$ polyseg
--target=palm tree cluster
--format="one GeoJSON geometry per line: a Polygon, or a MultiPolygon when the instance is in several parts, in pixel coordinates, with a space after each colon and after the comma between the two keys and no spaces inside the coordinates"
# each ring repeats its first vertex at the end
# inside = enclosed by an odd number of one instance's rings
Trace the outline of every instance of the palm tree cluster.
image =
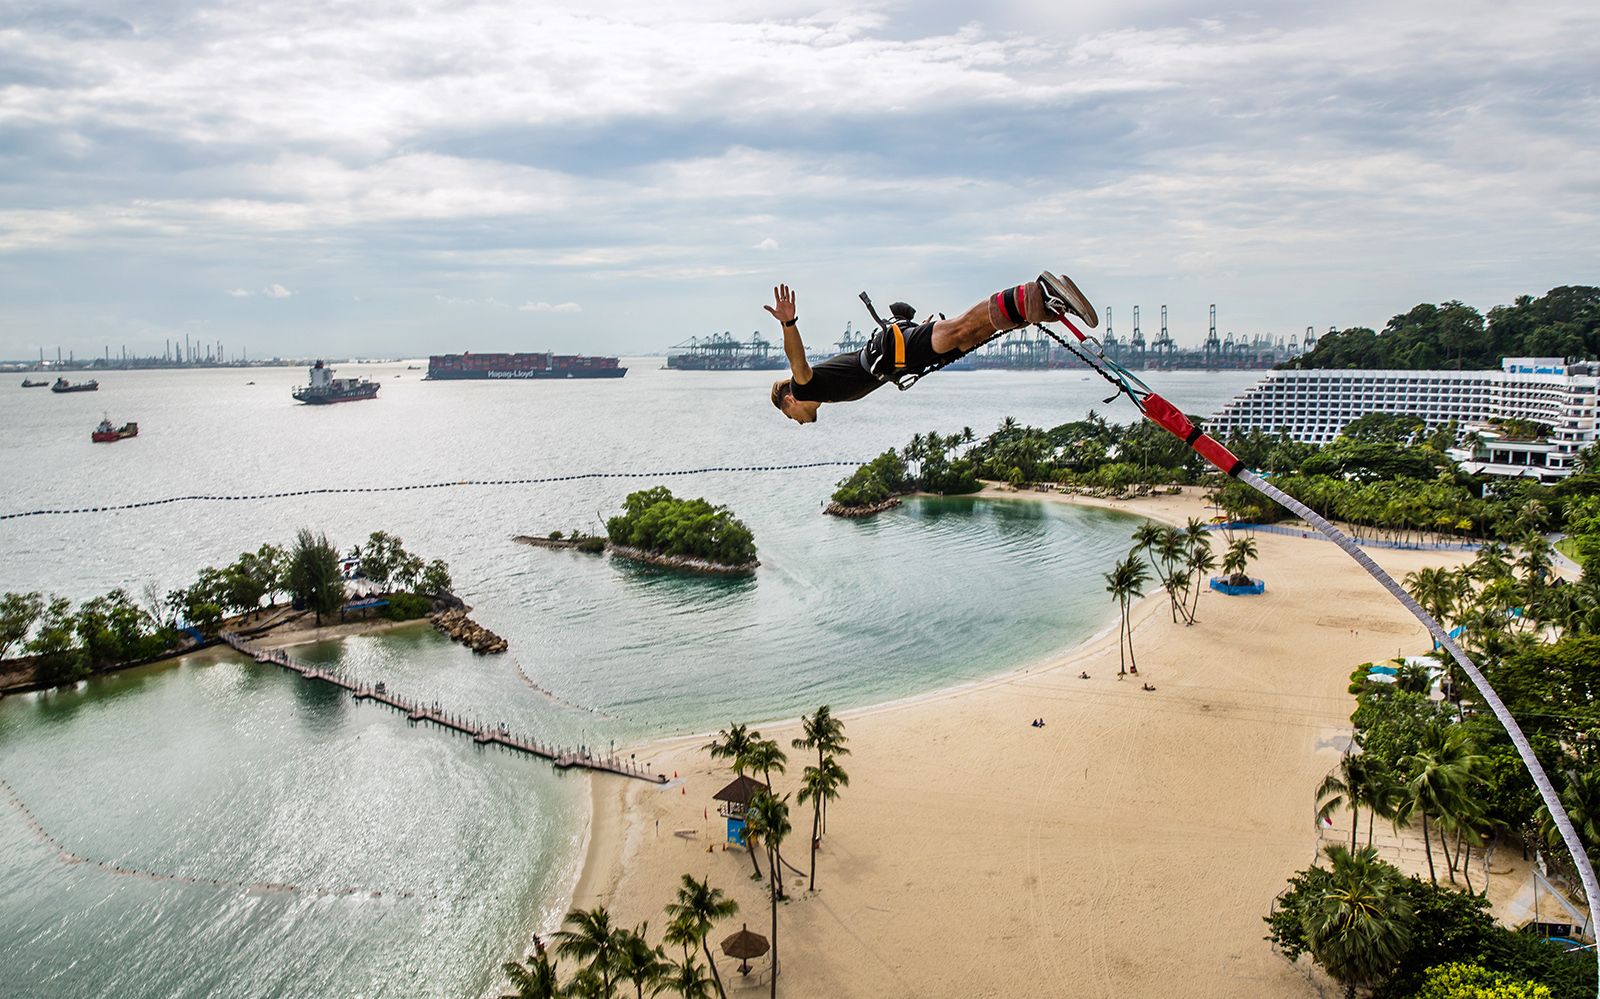
{"type": "Polygon", "coordinates": [[[1132,553],[1142,552],[1147,557],[1168,597],[1172,621],[1182,620],[1187,626],[1195,623],[1199,593],[1208,574],[1218,566],[1211,545],[1210,534],[1199,519],[1190,518],[1184,528],[1146,524],[1137,529],[1132,536],[1135,546],[1132,553]]]}
{"type": "MultiPolygon", "coordinates": [[[[1130,614],[1132,602],[1143,595],[1153,567],[1163,591],[1168,596],[1171,619],[1191,625],[1196,622],[1199,595],[1207,575],[1217,567],[1209,533],[1199,520],[1191,517],[1184,528],[1151,524],[1142,525],[1132,535],[1134,545],[1125,558],[1103,575],[1107,591],[1118,604],[1120,615],[1119,646],[1119,675],[1125,675],[1130,669],[1137,674],[1130,614]]],[[[1235,545],[1247,544],[1250,558],[1255,556],[1254,540],[1241,538],[1235,545]]]]}
{"type": "MultiPolygon", "coordinates": [[[[1361,809],[1367,810],[1367,846],[1372,845],[1374,819],[1385,818],[1397,828],[1413,825],[1420,826],[1431,882],[1438,883],[1433,850],[1436,837],[1453,883],[1459,870],[1469,891],[1473,890],[1470,862],[1471,848],[1485,844],[1493,826],[1480,790],[1487,761],[1476,751],[1471,730],[1435,717],[1424,724],[1414,749],[1393,766],[1377,754],[1347,752],[1334,772],[1330,773],[1316,791],[1319,822],[1327,819],[1342,806],[1351,812],[1351,852],[1356,851],[1361,809]]],[[[1487,855],[1484,856],[1485,892],[1487,888],[1487,855]]]]}
{"type": "Polygon", "coordinates": [[[1352,849],[1334,843],[1323,850],[1326,862],[1295,873],[1265,919],[1270,931],[1267,938],[1291,962],[1306,953],[1343,987],[1345,997],[1354,997],[1360,989],[1380,999],[1589,999],[1596,993],[1593,962],[1575,959],[1541,939],[1497,924],[1484,897],[1405,876],[1370,847],[1352,849]]]}
{"type": "Polygon", "coordinates": [[[570,911],[555,936],[554,957],[537,936],[527,960],[503,964],[511,989],[501,999],[611,999],[631,986],[637,998],[670,994],[690,999],[726,997],[708,941],[716,922],[737,914],[738,904],[707,882],[684,874],[675,901],[665,907],[670,920],[659,945],[650,945],[648,922],[631,929],[614,925],[605,906],[570,911]],[[557,966],[562,959],[575,965],[564,982],[557,966]],[[681,950],[681,960],[674,960],[666,954],[667,946],[681,950]],[[706,963],[702,967],[694,954],[697,949],[704,953],[706,963]]]}
{"type": "MultiPolygon", "coordinates": [[[[727,760],[736,776],[759,773],[766,788],[753,794],[745,810],[745,836],[757,880],[762,876],[756,854],[758,847],[766,853],[768,862],[768,892],[771,914],[772,995],[776,996],[777,962],[777,904],[786,898],[783,874],[789,863],[782,858],[781,847],[792,831],[789,793],[780,794],[773,788],[772,773],[784,774],[788,759],[775,740],[766,739],[743,724],[733,723],[705,747],[713,758],[727,760]]],[[[832,714],[829,705],[821,705],[813,714],[802,717],[802,735],[791,740],[792,748],[818,754],[816,764],[804,767],[797,804],[812,804],[813,816],[807,890],[816,890],[816,857],[825,829],[827,807],[850,782],[838,759],[850,753],[842,721],[832,714]]]]}
{"type": "Polygon", "coordinates": [[[845,507],[858,507],[874,505],[892,497],[918,491],[945,494],[964,494],[978,491],[982,485],[975,473],[974,462],[960,450],[973,443],[975,437],[971,427],[965,427],[958,433],[942,435],[935,431],[915,434],[900,452],[890,449],[857,469],[852,475],[841,481],[831,498],[833,502],[845,507]]]}
{"type": "MultiPolygon", "coordinates": [[[[1480,901],[1486,897],[1490,852],[1500,840],[1539,850],[1556,877],[1573,873],[1559,837],[1508,737],[1472,689],[1464,689],[1453,677],[1444,683],[1449,700],[1433,701],[1433,671],[1414,661],[1396,659],[1392,683],[1371,683],[1368,663],[1353,673],[1355,746],[1316,790],[1319,823],[1343,808],[1351,812],[1350,846],[1328,851],[1334,869],[1309,892],[1304,876],[1291,880],[1297,913],[1287,922],[1275,916],[1275,941],[1295,936],[1348,988],[1372,985],[1393,972],[1392,949],[1373,924],[1389,919],[1403,928],[1409,917],[1332,899],[1325,880],[1346,881],[1347,894],[1382,895],[1372,884],[1372,851],[1374,825],[1380,819],[1421,833],[1428,871],[1424,887],[1480,901]],[[1441,875],[1464,881],[1464,894],[1438,886],[1441,875]],[[1318,898],[1334,916],[1313,918],[1318,898]],[[1360,844],[1364,811],[1366,846],[1360,844]]],[[[1600,676],[1600,640],[1585,610],[1587,584],[1557,583],[1547,540],[1531,526],[1544,519],[1537,507],[1524,511],[1529,531],[1519,545],[1485,544],[1471,562],[1457,569],[1425,568],[1407,575],[1404,586],[1424,609],[1458,633],[1549,769],[1564,805],[1593,860],[1600,860],[1600,676]]],[[[1439,933],[1431,930],[1431,962],[1475,961],[1483,956],[1464,945],[1449,953],[1438,953],[1439,933]]],[[[1424,969],[1413,966],[1406,973],[1414,983],[1424,969]]]]}
{"type": "Polygon", "coordinates": [[[1554,577],[1552,548],[1546,535],[1530,530],[1515,547],[1492,542],[1481,547],[1472,562],[1455,569],[1428,567],[1409,573],[1403,582],[1408,592],[1447,629],[1463,628],[1462,643],[1479,658],[1496,659],[1514,650],[1520,637],[1534,642],[1572,635],[1600,635],[1600,581],[1586,577],[1576,584],[1554,577]]]}

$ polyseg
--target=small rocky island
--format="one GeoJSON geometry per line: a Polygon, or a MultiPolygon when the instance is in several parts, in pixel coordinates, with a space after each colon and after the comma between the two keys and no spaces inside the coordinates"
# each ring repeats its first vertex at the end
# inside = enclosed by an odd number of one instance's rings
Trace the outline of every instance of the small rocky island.
{"type": "Polygon", "coordinates": [[[718,575],[749,575],[759,566],[752,532],[725,506],[714,506],[702,498],[678,499],[665,486],[631,493],[624,502],[624,512],[607,520],[607,537],[553,532],[546,537],[518,536],[513,540],[538,547],[568,549],[597,554],[602,552],[679,571],[718,575]]]}

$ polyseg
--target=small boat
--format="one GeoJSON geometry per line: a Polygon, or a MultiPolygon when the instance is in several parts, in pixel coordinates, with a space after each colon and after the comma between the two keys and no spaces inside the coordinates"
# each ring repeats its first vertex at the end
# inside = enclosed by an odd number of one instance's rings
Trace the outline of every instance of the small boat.
{"type": "Polygon", "coordinates": [[[75,384],[69,382],[63,377],[59,377],[51,386],[52,392],[59,393],[98,391],[98,381],[94,380],[75,384]]]}
{"type": "Polygon", "coordinates": [[[92,442],[113,442],[138,435],[138,424],[133,422],[126,423],[120,428],[115,428],[107,417],[102,420],[91,436],[92,442]]]}
{"type": "Polygon", "coordinates": [[[51,384],[47,381],[33,381],[25,377],[20,386],[24,388],[47,387],[51,384]]]}

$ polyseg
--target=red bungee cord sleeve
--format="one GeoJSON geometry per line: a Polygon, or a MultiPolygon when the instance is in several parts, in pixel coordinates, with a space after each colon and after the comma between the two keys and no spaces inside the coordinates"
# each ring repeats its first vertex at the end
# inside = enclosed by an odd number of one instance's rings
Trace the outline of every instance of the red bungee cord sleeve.
{"type": "Polygon", "coordinates": [[[1193,450],[1220,470],[1231,476],[1237,475],[1244,465],[1223,445],[1197,427],[1178,409],[1158,394],[1152,393],[1142,399],[1142,409],[1147,417],[1187,444],[1193,450]]]}

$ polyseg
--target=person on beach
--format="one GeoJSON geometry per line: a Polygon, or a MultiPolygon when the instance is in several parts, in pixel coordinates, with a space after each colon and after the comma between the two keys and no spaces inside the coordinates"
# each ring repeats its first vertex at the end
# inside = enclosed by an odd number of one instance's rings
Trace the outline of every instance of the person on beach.
{"type": "Polygon", "coordinates": [[[787,417],[802,425],[815,422],[821,404],[858,401],[888,381],[907,375],[919,375],[959,358],[1001,333],[1034,323],[1057,320],[1069,314],[1081,318],[1091,329],[1098,325],[1097,311],[1071,280],[1046,271],[1035,280],[1003,290],[976,304],[956,318],[915,322],[915,311],[903,301],[891,305],[892,322],[873,335],[862,349],[839,354],[813,366],[809,363],[799,331],[794,292],[785,284],[774,289],[774,305],[763,307],[781,323],[790,376],[772,384],[771,403],[787,417]]]}

